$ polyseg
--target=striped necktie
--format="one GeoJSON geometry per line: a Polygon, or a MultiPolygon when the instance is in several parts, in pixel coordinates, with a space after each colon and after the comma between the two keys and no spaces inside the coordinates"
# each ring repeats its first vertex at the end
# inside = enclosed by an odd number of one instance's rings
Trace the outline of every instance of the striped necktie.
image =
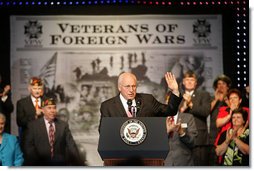
{"type": "Polygon", "coordinates": [[[54,147],[53,147],[55,139],[55,134],[54,136],[55,132],[53,124],[53,121],[50,121],[49,124],[50,124],[49,129],[49,140],[50,146],[51,160],[53,158],[54,152],[54,147]]]}

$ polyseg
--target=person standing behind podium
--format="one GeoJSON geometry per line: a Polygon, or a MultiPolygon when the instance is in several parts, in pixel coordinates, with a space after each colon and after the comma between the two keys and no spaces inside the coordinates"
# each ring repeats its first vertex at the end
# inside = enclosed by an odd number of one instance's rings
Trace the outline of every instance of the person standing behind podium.
{"type": "Polygon", "coordinates": [[[210,104],[211,98],[209,93],[205,91],[197,89],[197,81],[198,79],[196,74],[192,71],[188,71],[184,74],[183,83],[184,89],[183,100],[180,105],[179,111],[182,113],[188,113],[192,115],[193,115],[195,122],[196,127],[198,131],[198,135],[195,139],[195,146],[193,150],[194,158],[194,165],[197,166],[208,166],[209,161],[208,160],[208,138],[207,117],[209,116],[210,110],[210,104]]]}
{"type": "Polygon", "coordinates": [[[177,112],[179,113],[173,117],[169,116],[166,120],[167,133],[169,134],[169,152],[167,157],[165,160],[165,166],[194,166],[194,162],[193,149],[195,145],[194,141],[198,134],[197,128],[196,127],[194,118],[191,114],[187,113],[181,113],[177,112]]]}
{"type": "MultiPolygon", "coordinates": [[[[138,93],[136,92],[137,88],[137,79],[134,74],[127,72],[123,72],[125,73],[120,74],[118,78],[118,86],[119,94],[111,99],[104,101],[101,105],[100,110],[101,114],[100,123],[103,117],[144,117],[163,116],[167,116],[171,115],[172,116],[177,114],[178,108],[182,98],[181,97],[178,88],[178,84],[173,74],[168,72],[164,75],[169,89],[172,90],[168,104],[168,105],[163,104],[159,102],[150,94],[138,93]],[[133,110],[131,110],[134,109],[134,113],[133,110]]],[[[99,130],[100,132],[100,125],[99,130]]]]}
{"type": "Polygon", "coordinates": [[[77,146],[74,140],[68,125],[68,123],[56,118],[57,114],[56,101],[52,98],[45,98],[42,103],[42,108],[44,116],[32,121],[28,124],[27,133],[24,146],[24,149],[26,165],[33,166],[79,166],[84,165],[84,160],[82,163],[78,150],[77,146]]]}
{"type": "Polygon", "coordinates": [[[41,79],[37,77],[32,77],[29,82],[28,91],[29,89],[30,95],[17,101],[17,109],[16,114],[17,112],[17,124],[20,130],[20,133],[21,147],[23,151],[23,141],[26,134],[26,131],[28,123],[42,116],[41,102],[43,97],[43,83],[41,79]]]}

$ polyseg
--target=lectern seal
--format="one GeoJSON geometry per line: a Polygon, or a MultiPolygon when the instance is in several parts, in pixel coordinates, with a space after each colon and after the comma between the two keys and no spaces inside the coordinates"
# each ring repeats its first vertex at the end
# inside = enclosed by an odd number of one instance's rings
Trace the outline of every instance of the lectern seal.
{"type": "Polygon", "coordinates": [[[137,119],[130,119],[123,123],[122,127],[121,125],[120,133],[121,137],[124,142],[129,145],[138,145],[142,143],[145,139],[147,135],[147,130],[145,125],[144,124],[144,123],[137,119]]]}

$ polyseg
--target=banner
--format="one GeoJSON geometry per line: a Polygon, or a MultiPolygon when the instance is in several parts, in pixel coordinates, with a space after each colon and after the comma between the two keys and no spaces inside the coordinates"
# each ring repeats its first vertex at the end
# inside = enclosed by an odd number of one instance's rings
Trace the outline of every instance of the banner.
{"type": "MultiPolygon", "coordinates": [[[[137,75],[138,81],[138,92],[152,93],[160,101],[164,103],[167,89],[163,75],[168,71],[174,72],[180,84],[184,71],[193,70],[198,76],[198,87],[212,93],[213,91],[212,85],[214,79],[223,72],[222,39],[222,15],[125,15],[103,16],[43,16],[11,16],[11,80],[14,104],[21,98],[28,95],[27,87],[29,78],[33,76],[39,76],[44,79],[46,85],[45,93],[55,97],[58,102],[58,113],[66,118],[70,125],[71,130],[82,154],[88,165],[94,166],[103,165],[97,151],[98,139],[98,127],[100,114],[99,110],[101,102],[114,96],[118,93],[117,84],[117,77],[121,72],[130,71],[137,75]]],[[[17,129],[15,115],[13,115],[13,127],[17,129]]]]}

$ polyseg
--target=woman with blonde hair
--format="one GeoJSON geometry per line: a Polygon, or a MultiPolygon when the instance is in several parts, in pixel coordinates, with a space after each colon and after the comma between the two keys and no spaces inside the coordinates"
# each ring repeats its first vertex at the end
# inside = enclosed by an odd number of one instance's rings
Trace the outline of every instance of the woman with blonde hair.
{"type": "Polygon", "coordinates": [[[19,143],[16,136],[9,134],[4,132],[4,128],[6,120],[6,118],[1,112],[0,114],[0,166],[22,166],[23,162],[24,162],[23,155],[22,151],[21,151],[19,143]]]}

